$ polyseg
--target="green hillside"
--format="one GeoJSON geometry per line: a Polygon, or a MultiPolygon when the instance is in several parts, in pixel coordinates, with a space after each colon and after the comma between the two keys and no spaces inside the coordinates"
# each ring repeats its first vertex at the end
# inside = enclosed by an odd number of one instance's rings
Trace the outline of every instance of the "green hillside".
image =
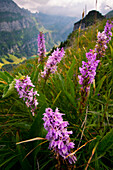
{"type": "MultiPolygon", "coordinates": [[[[1,71],[0,74],[0,131],[0,168],[4,170],[13,169],[20,170],[22,169],[27,170],[38,169],[42,170],[46,169],[51,170],[73,170],[78,169],[83,170],[99,170],[101,169],[112,170],[113,166],[113,35],[108,43],[106,33],[101,34],[105,28],[107,20],[104,19],[82,30],[80,29],[73,32],[69,35],[67,40],[63,43],[61,43],[60,47],[64,46],[65,53],[60,62],[57,63],[57,68],[54,68],[57,58],[59,58],[58,48],[57,53],[54,58],[52,53],[52,58],[48,55],[40,64],[37,57],[27,60],[11,72],[1,71]],[[103,34],[103,39],[100,41],[99,37],[97,37],[99,31],[101,37],[103,34]],[[43,71],[48,71],[45,77],[41,76],[43,71]],[[80,75],[82,75],[81,81],[82,86],[80,82],[80,75]],[[101,58],[97,58],[99,53],[101,58]],[[103,45],[107,44],[107,48],[103,45]],[[51,71],[52,66],[54,69],[51,71]],[[95,50],[97,54],[93,51],[95,50]]],[[[113,27],[110,29],[113,34],[113,27]]]]}
{"type": "Polygon", "coordinates": [[[5,1],[0,0],[0,6],[3,8],[0,8],[0,58],[3,58],[5,54],[6,55],[12,54],[18,58],[24,57],[28,58],[32,56],[33,55],[37,55],[37,36],[39,32],[43,32],[45,34],[46,46],[47,51],[48,51],[55,45],[59,45],[60,42],[66,39],[68,34],[72,31],[73,27],[73,24],[76,20],[76,18],[70,17],[53,16],[40,13],[36,14],[34,14],[29,11],[19,7],[14,1],[10,0],[3,0],[5,1]]]}
{"type": "MultiPolygon", "coordinates": [[[[3,55],[2,59],[1,57],[0,60],[0,69],[4,69],[3,68],[6,70],[4,66],[8,67],[11,66],[19,64],[26,60],[26,58],[24,57],[19,58],[11,54],[6,54],[8,55],[3,55]]],[[[8,69],[7,68],[7,70],[8,70],[8,69]]]]}
{"type": "Polygon", "coordinates": [[[31,18],[33,22],[32,24],[31,22],[28,28],[23,28],[19,30],[6,31],[1,31],[0,34],[0,38],[2,41],[0,43],[0,57],[5,54],[11,53],[19,57],[23,56],[28,57],[32,55],[37,54],[37,36],[40,31],[43,31],[41,32],[45,33],[45,39],[46,39],[51,42],[49,44],[47,41],[46,45],[48,50],[54,45],[54,40],[53,42],[51,35],[50,37],[51,31],[46,30],[42,25],[36,22],[35,18],[31,18]]]}

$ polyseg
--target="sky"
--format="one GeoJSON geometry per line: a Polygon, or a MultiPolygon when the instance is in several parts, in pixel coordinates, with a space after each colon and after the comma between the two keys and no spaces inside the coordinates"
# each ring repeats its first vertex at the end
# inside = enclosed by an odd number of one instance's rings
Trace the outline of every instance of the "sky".
{"type": "Polygon", "coordinates": [[[37,12],[41,12],[46,14],[57,15],[70,16],[74,17],[81,18],[83,11],[85,11],[85,15],[86,13],[87,15],[88,11],[95,9],[102,13],[104,15],[111,10],[113,10],[113,0],[13,0],[19,7],[27,9],[34,13],[37,12]],[[96,4],[97,1],[97,6],[96,4]]]}

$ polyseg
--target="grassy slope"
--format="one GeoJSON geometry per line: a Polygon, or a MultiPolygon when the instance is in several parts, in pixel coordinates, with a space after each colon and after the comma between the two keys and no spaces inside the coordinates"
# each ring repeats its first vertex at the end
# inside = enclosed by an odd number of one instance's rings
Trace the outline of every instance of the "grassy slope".
{"type": "MultiPolygon", "coordinates": [[[[88,27],[83,30],[77,30],[71,33],[68,37],[66,41],[62,43],[63,48],[64,47],[66,54],[59,67],[61,66],[65,68],[65,67],[62,62],[64,62],[67,64],[65,65],[70,65],[68,66],[67,66],[69,69],[72,62],[73,56],[79,58],[79,56],[84,58],[82,59],[85,59],[85,53],[88,52],[89,49],[93,49],[95,45],[97,38],[97,33],[98,31],[102,32],[105,24],[106,22],[106,20],[101,21],[100,23],[100,21],[95,24],[96,25],[90,26],[88,27]],[[66,59],[66,63],[65,61],[66,59]],[[69,56],[71,57],[68,57],[69,56]]],[[[26,67],[26,64],[22,65],[20,65],[17,69],[18,71],[21,70],[21,66],[24,67],[26,67]]],[[[29,60],[28,62],[27,60],[27,64],[29,61],[30,63],[34,62],[33,60],[29,60]]],[[[81,58],[80,59],[81,61],[81,58]]]]}
{"type": "MultiPolygon", "coordinates": [[[[95,81],[95,90],[92,84],[90,94],[88,101],[87,121],[82,129],[81,124],[84,120],[84,118],[81,120],[82,115],[79,113],[80,87],[81,87],[78,83],[79,67],[81,67],[83,60],[86,61],[85,53],[94,48],[96,41],[97,30],[101,32],[103,31],[106,20],[100,22],[95,25],[91,26],[86,29],[73,32],[69,37],[70,37],[65,43],[66,52],[65,56],[62,60],[58,67],[58,71],[55,75],[51,75],[47,81],[45,86],[43,79],[38,79],[39,75],[39,69],[37,63],[37,58],[28,60],[23,64],[16,68],[12,73],[13,76],[17,75],[19,71],[24,75],[29,75],[32,81],[40,95],[39,98],[39,107],[37,110],[37,114],[36,118],[32,118],[28,109],[24,104],[22,100],[18,99],[18,96],[11,96],[10,101],[8,97],[0,100],[1,110],[0,116],[1,126],[1,148],[4,143],[6,143],[1,152],[2,158],[0,163],[3,164],[4,169],[10,165],[14,163],[13,160],[8,162],[7,155],[9,159],[15,156],[14,161],[19,165],[18,169],[28,166],[27,169],[30,169],[28,163],[34,164],[33,156],[36,152],[37,153],[39,162],[40,168],[44,169],[54,169],[56,162],[51,159],[50,151],[48,153],[48,144],[42,145],[42,150],[35,150],[29,158],[29,156],[24,160],[25,156],[28,154],[31,149],[32,144],[32,149],[36,147],[39,143],[26,144],[16,148],[19,150],[15,150],[15,145],[9,143],[11,142],[20,141],[35,137],[43,137],[43,133],[40,129],[40,123],[41,117],[45,107],[52,107],[52,109],[59,108],[61,112],[65,113],[64,119],[69,121],[70,125],[68,129],[73,131],[72,139],[75,143],[75,150],[79,144],[82,132],[83,134],[80,146],[84,145],[85,146],[76,153],[77,157],[76,165],[77,169],[85,169],[88,165],[89,169],[112,169],[113,165],[113,154],[112,143],[110,143],[113,139],[113,133],[108,133],[112,131],[113,121],[113,92],[112,88],[113,76],[113,70],[112,68],[113,62],[109,46],[105,57],[101,59],[100,65],[97,70],[97,73],[95,81]],[[21,151],[22,158],[19,154],[19,162],[18,159],[18,155],[21,151]],[[94,141],[90,142],[90,140],[94,139],[96,137],[94,141]],[[48,163],[50,159],[51,163],[48,163]],[[7,161],[5,164],[5,159],[7,161]]],[[[113,48],[113,38],[110,44],[113,48]]],[[[85,117],[86,112],[84,112],[85,117]]],[[[34,157],[36,159],[36,154],[34,157]]]]}
{"type": "Polygon", "coordinates": [[[1,57],[2,63],[0,61],[0,68],[5,65],[8,64],[18,64],[26,60],[26,58],[25,57],[19,58],[13,55],[9,54],[7,55],[9,56],[4,55],[2,59],[1,57]]]}

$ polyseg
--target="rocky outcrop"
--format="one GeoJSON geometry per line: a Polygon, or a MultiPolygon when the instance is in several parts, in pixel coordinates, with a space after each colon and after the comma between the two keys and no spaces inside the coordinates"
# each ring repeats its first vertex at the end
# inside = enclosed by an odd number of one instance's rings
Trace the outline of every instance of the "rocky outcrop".
{"type": "Polygon", "coordinates": [[[17,5],[13,0],[0,0],[0,41],[0,57],[5,54],[5,55],[10,54],[16,54],[18,57],[23,56],[30,56],[35,53],[37,52],[37,40],[36,42],[37,37],[36,36],[39,32],[37,25],[39,25],[41,28],[40,24],[36,23],[35,19],[32,15],[28,10],[22,9],[19,7],[17,5]],[[33,42],[32,41],[32,39],[35,39],[35,42],[33,42]],[[34,43],[32,44],[30,44],[30,42],[34,43]],[[29,41],[29,45],[28,43],[29,41]]]}
{"type": "Polygon", "coordinates": [[[14,31],[23,29],[28,28],[30,27],[30,23],[28,21],[28,19],[27,21],[24,17],[22,20],[18,20],[10,22],[1,22],[0,25],[0,32],[3,31],[11,32],[14,31]]]}
{"type": "Polygon", "coordinates": [[[97,20],[101,20],[105,18],[101,13],[95,10],[93,10],[89,12],[85,17],[74,24],[73,32],[74,31],[78,29],[79,29],[79,27],[82,29],[86,28],[88,26],[93,25],[96,21],[97,20]]]}
{"type": "Polygon", "coordinates": [[[32,21],[31,13],[27,10],[19,8],[16,3],[11,0],[0,0],[0,33],[1,31],[12,32],[17,30],[21,30],[23,29],[31,27],[29,26],[31,25],[35,25],[35,23],[33,19],[32,21]]]}

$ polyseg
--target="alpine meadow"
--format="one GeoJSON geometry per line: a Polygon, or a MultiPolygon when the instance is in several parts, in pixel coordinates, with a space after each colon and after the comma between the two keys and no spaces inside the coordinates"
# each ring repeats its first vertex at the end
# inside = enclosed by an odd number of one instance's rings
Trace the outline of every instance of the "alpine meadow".
{"type": "Polygon", "coordinates": [[[80,24],[79,28],[70,33],[67,39],[58,46],[53,48],[50,52],[46,52],[46,42],[44,34],[42,30],[37,36],[37,49],[38,49],[36,57],[27,59],[26,61],[9,72],[4,70],[0,71],[0,170],[7,170],[72,170],[76,169],[83,170],[113,170],[113,18],[106,19],[105,17],[101,20],[96,20],[91,26],[90,24],[85,28],[82,29],[80,24]]]}

